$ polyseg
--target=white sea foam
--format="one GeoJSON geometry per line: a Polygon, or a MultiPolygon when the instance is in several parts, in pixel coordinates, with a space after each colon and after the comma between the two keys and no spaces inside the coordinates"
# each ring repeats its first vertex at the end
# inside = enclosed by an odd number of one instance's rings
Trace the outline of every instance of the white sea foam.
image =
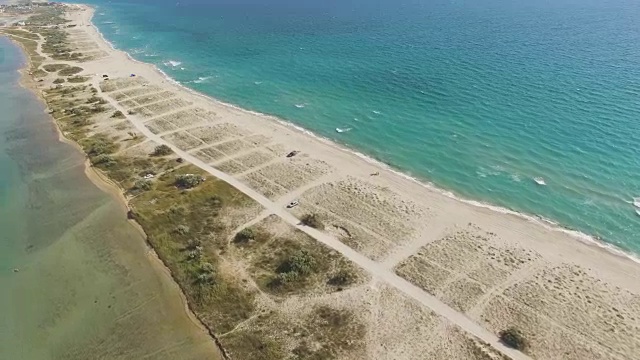
{"type": "Polygon", "coordinates": [[[183,63],[179,61],[170,60],[163,63],[163,64],[168,67],[177,67],[183,63]]]}
{"type": "MultiPolygon", "coordinates": [[[[337,144],[330,140],[294,124],[273,116],[245,109],[232,104],[226,103],[198,92],[179,83],[156,66],[138,61],[125,52],[128,58],[132,61],[145,64],[152,67],[168,81],[194,95],[202,98],[239,111],[263,117],[312,137],[319,141],[351,154],[369,163],[391,172],[407,180],[415,183],[429,190],[437,192],[443,195],[469,205],[492,210],[499,213],[513,215],[542,226],[551,231],[558,231],[569,235],[583,243],[596,246],[618,256],[623,257],[640,264],[640,258],[634,254],[628,253],[611,244],[606,243],[599,238],[566,227],[544,217],[531,215],[479,201],[462,198],[450,191],[439,188],[432,183],[425,180],[418,179],[410,175],[397,170],[386,164],[360,152],[337,144]]],[[[93,27],[105,43],[115,50],[118,49],[106,39],[96,26],[92,23],[93,27]]]]}
{"type": "Polygon", "coordinates": [[[640,209],[640,197],[637,197],[633,199],[633,203],[634,207],[635,207],[640,209]]]}
{"type": "Polygon", "coordinates": [[[294,105],[295,107],[300,109],[305,108],[306,104],[302,103],[304,104],[296,104],[294,105]]]}
{"type": "Polygon", "coordinates": [[[542,186],[546,186],[547,185],[545,179],[541,177],[536,177],[533,179],[535,183],[542,186]]]}
{"type": "Polygon", "coordinates": [[[352,128],[348,127],[344,127],[346,128],[335,128],[336,132],[341,133],[347,132],[352,130],[352,128]]]}
{"type": "Polygon", "coordinates": [[[262,81],[255,81],[254,83],[255,85],[259,85],[262,84],[262,81]]]}
{"type": "Polygon", "coordinates": [[[376,114],[381,114],[381,112],[376,110],[372,110],[373,113],[376,114]]]}
{"type": "Polygon", "coordinates": [[[211,78],[211,76],[207,76],[205,77],[200,77],[196,80],[193,81],[193,83],[199,83],[197,84],[205,82],[211,78]]]}

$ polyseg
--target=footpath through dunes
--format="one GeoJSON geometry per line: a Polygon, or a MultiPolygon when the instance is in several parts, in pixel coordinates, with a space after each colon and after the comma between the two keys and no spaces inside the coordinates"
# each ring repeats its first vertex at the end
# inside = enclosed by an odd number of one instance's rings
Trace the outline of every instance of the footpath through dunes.
{"type": "Polygon", "coordinates": [[[52,35],[38,28],[18,29],[42,35],[29,52],[44,59],[31,72],[42,76],[40,84],[53,115],[64,134],[82,145],[93,164],[126,190],[133,216],[144,228],[150,241],[183,289],[194,312],[209,329],[231,358],[280,359],[285,357],[439,359],[632,359],[640,341],[638,264],[523,219],[462,203],[365,161],[356,156],[262,115],[246,112],[195,94],[168,80],[154,67],[128,59],[127,54],[111,49],[90,24],[92,10],[82,6],[68,6],[66,27],[98,56],[75,55],[81,60],[59,60],[78,50],[49,54],[36,52],[52,35]],[[525,338],[520,352],[505,345],[497,334],[512,327],[525,338]],[[67,77],[49,66],[61,62],[82,69],[67,77]],[[289,209],[285,206],[296,199],[299,205],[289,209]]]}

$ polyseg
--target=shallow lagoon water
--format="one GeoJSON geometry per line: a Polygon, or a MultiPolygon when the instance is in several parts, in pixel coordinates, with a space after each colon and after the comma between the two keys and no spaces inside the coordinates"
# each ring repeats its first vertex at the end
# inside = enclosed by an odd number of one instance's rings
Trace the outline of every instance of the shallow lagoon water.
{"type": "Polygon", "coordinates": [[[0,322],[0,358],[32,360],[47,359],[216,359],[216,349],[211,339],[191,321],[186,312],[176,285],[151,256],[142,236],[126,219],[126,212],[115,196],[101,191],[85,176],[84,155],[71,145],[60,142],[52,120],[44,112],[44,106],[32,93],[20,86],[18,70],[25,61],[19,49],[5,38],[0,37],[0,149],[0,322]]]}

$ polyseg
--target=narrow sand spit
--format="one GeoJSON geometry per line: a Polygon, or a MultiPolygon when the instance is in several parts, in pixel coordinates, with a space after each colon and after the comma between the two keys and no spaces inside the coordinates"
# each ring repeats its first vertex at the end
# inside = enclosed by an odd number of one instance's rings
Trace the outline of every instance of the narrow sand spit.
{"type": "MultiPolygon", "coordinates": [[[[350,344],[348,358],[441,359],[529,359],[625,359],[637,357],[640,341],[640,264],[579,241],[561,230],[553,230],[518,216],[464,203],[368,162],[355,155],[263,115],[247,112],[191,92],[171,81],[151,65],[134,61],[121,51],[114,50],[91,25],[92,9],[78,4],[67,13],[74,27],[67,30],[77,49],[87,56],[82,62],[58,60],[54,63],[82,66],[81,76],[86,76],[112,111],[121,111],[123,118],[116,121],[106,116],[95,124],[119,136],[136,133],[121,152],[147,154],[158,144],[168,145],[179,157],[235,187],[262,207],[262,211],[244,226],[260,226],[272,233],[287,234],[300,244],[308,240],[327,246],[336,265],[346,261],[361,272],[361,283],[344,291],[331,293],[318,290],[304,296],[288,297],[279,305],[266,295],[260,299],[263,308],[278,309],[279,319],[306,319],[310,324],[329,313],[340,318],[357,319],[350,331],[362,334],[361,341],[350,344]],[[526,355],[508,348],[497,339],[499,331],[516,326],[530,342],[526,355]],[[300,225],[300,218],[309,213],[319,214],[325,230],[321,231],[300,225]],[[288,210],[285,204],[298,199],[298,206],[288,210]],[[285,156],[295,150],[300,152],[293,157],[285,156]]],[[[241,277],[261,278],[260,264],[249,254],[238,251],[239,264],[230,264],[230,271],[241,277]]],[[[46,89],[53,84],[45,82],[40,85],[46,89]]]]}

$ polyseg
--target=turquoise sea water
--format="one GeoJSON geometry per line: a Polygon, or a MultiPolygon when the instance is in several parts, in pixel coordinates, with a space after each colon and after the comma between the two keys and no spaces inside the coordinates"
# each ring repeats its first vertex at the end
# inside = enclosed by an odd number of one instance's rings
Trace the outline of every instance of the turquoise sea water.
{"type": "Polygon", "coordinates": [[[98,9],[94,21],[108,40],[137,59],[154,64],[180,83],[209,95],[246,108],[278,116],[388,164],[404,172],[466,197],[537,215],[602,238],[624,249],[640,252],[640,221],[631,203],[640,191],[640,2],[634,0],[355,0],[349,1],[293,0],[90,0],[98,9]],[[536,177],[544,178],[546,187],[534,183],[536,177]],[[352,129],[339,134],[338,127],[352,129]]]}

